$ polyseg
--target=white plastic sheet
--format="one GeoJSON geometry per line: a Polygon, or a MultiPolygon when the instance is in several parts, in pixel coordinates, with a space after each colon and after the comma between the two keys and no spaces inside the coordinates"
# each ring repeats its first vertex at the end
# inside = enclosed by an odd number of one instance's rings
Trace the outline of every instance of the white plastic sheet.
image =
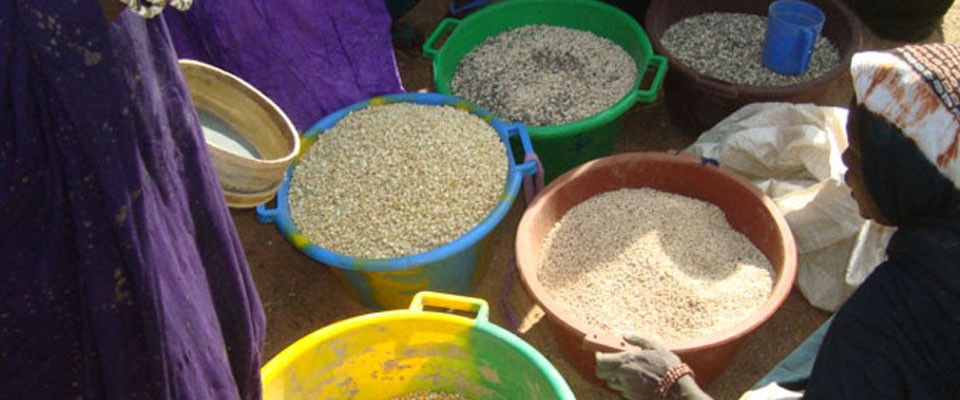
{"type": "Polygon", "coordinates": [[[799,255],[797,285],[808,301],[817,308],[834,311],[848,298],[884,257],[884,249],[893,230],[864,220],[859,215],[858,208],[843,180],[843,175],[846,169],[841,160],[841,154],[846,145],[845,129],[847,110],[843,108],[789,103],[754,103],[740,109],[704,133],[686,151],[716,160],[723,166],[751,180],[779,206],[795,237],[799,255]]]}
{"type": "Polygon", "coordinates": [[[751,390],[742,395],[739,400],[799,400],[803,398],[803,393],[789,390],[778,386],[776,382],[772,382],[766,386],[751,390]]]}

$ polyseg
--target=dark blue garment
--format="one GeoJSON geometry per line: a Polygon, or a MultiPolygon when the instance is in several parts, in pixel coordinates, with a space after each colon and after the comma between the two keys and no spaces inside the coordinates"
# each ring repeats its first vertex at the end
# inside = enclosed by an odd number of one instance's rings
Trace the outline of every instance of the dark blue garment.
{"type": "Polygon", "coordinates": [[[952,215],[936,222],[954,225],[953,230],[934,227],[901,227],[893,237],[888,247],[889,260],[880,265],[837,313],[820,349],[805,395],[808,399],[831,398],[866,399],[953,399],[960,393],[960,233],[955,228],[960,222],[960,216],[952,215]]]}
{"type": "Polygon", "coordinates": [[[880,265],[835,315],[817,356],[805,393],[807,399],[835,398],[854,399],[952,399],[960,396],[960,211],[957,188],[924,157],[915,144],[890,124],[861,108],[859,113],[861,152],[866,187],[885,218],[897,224],[898,229],[887,246],[888,260],[880,265]]]}
{"type": "Polygon", "coordinates": [[[753,386],[752,390],[761,388],[775,382],[780,387],[794,391],[803,391],[809,379],[818,352],[822,344],[824,335],[829,328],[833,320],[832,315],[796,348],[753,386]]]}
{"type": "Polygon", "coordinates": [[[146,21],[125,10],[113,24],[105,23],[97,0],[82,0],[77,2],[14,0],[0,2],[0,399],[251,399],[260,397],[259,367],[264,328],[264,315],[235,230],[202,139],[200,127],[162,19],[146,21]]]}

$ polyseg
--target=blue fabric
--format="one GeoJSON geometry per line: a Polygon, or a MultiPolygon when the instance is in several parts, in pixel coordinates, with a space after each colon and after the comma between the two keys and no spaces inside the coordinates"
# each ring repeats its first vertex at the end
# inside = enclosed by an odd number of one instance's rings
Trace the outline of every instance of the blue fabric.
{"type": "Polygon", "coordinates": [[[270,98],[282,109],[301,132],[323,117],[343,107],[374,96],[403,91],[393,51],[390,29],[391,19],[383,0],[351,0],[347,1],[313,0],[231,0],[228,5],[221,1],[197,1],[189,11],[182,13],[168,12],[163,15],[169,26],[174,45],[180,58],[198,60],[224,69],[247,81],[270,98]]]}
{"type": "Polygon", "coordinates": [[[766,386],[771,383],[776,382],[780,387],[797,391],[803,391],[811,373],[818,352],[820,348],[825,334],[832,322],[832,316],[802,342],[798,347],[780,362],[766,375],[756,383],[753,389],[757,389],[766,386]]]}
{"type": "Polygon", "coordinates": [[[395,21],[399,19],[416,6],[419,2],[419,0],[388,0],[385,2],[391,19],[395,21]]]}
{"type": "Polygon", "coordinates": [[[112,24],[105,23],[97,1],[61,2],[13,0],[0,2],[0,397],[12,399],[251,399],[260,397],[259,366],[265,319],[238,238],[204,145],[198,122],[162,20],[145,21],[127,10],[112,24]]]}

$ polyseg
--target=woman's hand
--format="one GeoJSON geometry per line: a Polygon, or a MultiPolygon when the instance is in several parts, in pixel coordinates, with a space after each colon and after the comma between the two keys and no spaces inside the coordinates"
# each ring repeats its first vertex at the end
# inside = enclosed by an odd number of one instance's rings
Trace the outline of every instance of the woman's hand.
{"type": "Polygon", "coordinates": [[[630,344],[641,348],[637,350],[629,350],[617,353],[596,353],[596,375],[607,382],[609,387],[622,393],[623,397],[633,400],[653,398],[655,392],[661,380],[666,374],[668,369],[681,363],[680,359],[672,352],[661,346],[636,335],[628,335],[623,338],[630,344]]]}

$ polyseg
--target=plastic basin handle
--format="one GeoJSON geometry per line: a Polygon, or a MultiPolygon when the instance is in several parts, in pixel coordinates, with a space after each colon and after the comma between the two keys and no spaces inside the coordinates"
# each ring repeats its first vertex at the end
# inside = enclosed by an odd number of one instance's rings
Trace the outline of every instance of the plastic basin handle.
{"type": "MultiPolygon", "coordinates": [[[[649,58],[649,64],[655,68],[654,76],[648,88],[644,89],[638,89],[637,91],[640,101],[647,102],[651,102],[656,99],[657,94],[663,83],[668,67],[668,62],[666,57],[660,55],[652,54],[649,58]]],[[[642,81],[643,75],[644,77],[647,71],[641,71],[638,78],[642,81]]]]}
{"type": "Polygon", "coordinates": [[[426,40],[422,46],[422,50],[425,57],[432,60],[436,57],[440,50],[441,49],[434,49],[434,44],[448,31],[452,32],[457,27],[460,22],[460,19],[448,18],[444,18],[437,27],[426,40]]]}
{"type": "Polygon", "coordinates": [[[266,208],[266,203],[261,203],[256,206],[256,211],[257,217],[259,222],[267,224],[275,222],[280,213],[279,208],[275,208],[271,209],[266,208]]]}
{"type": "MultiPolygon", "coordinates": [[[[525,155],[535,154],[531,140],[524,124],[520,122],[514,122],[509,124],[507,129],[508,137],[518,136],[525,155]]],[[[534,175],[537,171],[537,165],[535,161],[527,161],[518,166],[519,169],[522,175],[527,176],[534,175]]],[[[516,165],[514,161],[516,159],[523,159],[526,157],[517,157],[511,154],[510,161],[511,165],[516,165]]],[[[512,146],[507,146],[508,151],[512,152],[512,146]]]]}
{"type": "Polygon", "coordinates": [[[410,311],[420,312],[424,311],[424,306],[429,306],[437,308],[444,308],[457,311],[465,312],[476,313],[475,320],[485,322],[489,321],[489,307],[487,302],[482,299],[464,296],[427,291],[421,291],[416,294],[413,299],[410,306],[410,311]]]}

